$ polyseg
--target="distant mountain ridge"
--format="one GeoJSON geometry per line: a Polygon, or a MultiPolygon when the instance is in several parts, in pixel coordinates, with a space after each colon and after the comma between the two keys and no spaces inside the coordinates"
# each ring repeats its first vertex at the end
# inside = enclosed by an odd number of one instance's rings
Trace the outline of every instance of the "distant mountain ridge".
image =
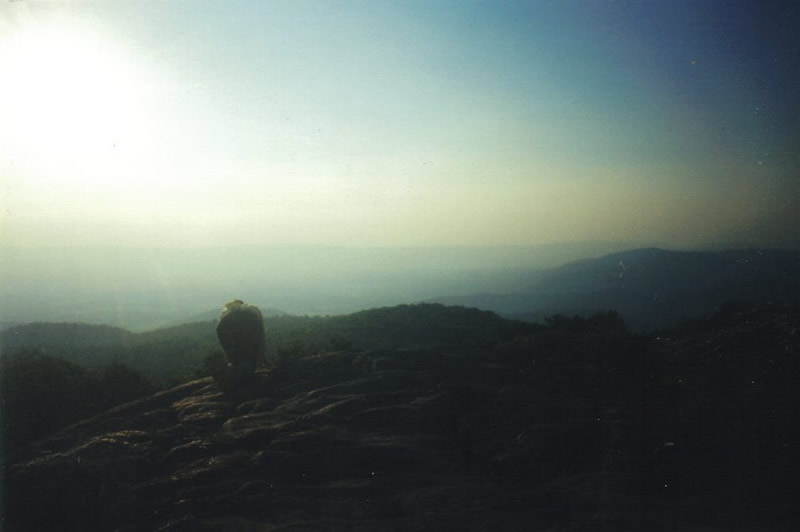
{"type": "MultiPolygon", "coordinates": [[[[670,326],[680,319],[700,317],[712,312],[727,301],[746,300],[757,302],[800,302],[800,252],[793,250],[675,251],[654,248],[640,248],[572,262],[548,269],[526,269],[518,265],[482,275],[464,275],[446,270],[443,263],[429,276],[444,279],[457,278],[463,289],[443,289],[440,297],[425,296],[415,300],[487,310],[511,319],[538,322],[553,314],[590,315],[598,311],[617,310],[633,329],[642,332],[670,326]],[[464,290],[464,286],[474,287],[475,293],[464,290]]],[[[168,319],[160,314],[162,304],[143,296],[140,313],[154,313],[150,320],[158,321],[160,333],[144,330],[145,337],[170,336],[166,329],[180,329],[186,324],[203,322],[203,342],[209,343],[214,331],[207,325],[218,315],[218,307],[197,314],[187,311],[168,319]]],[[[14,340],[11,329],[17,336],[27,330],[33,340],[38,335],[29,329],[10,327],[3,330],[1,346],[7,350],[24,342],[14,340]]],[[[108,341],[112,344],[124,343],[121,334],[98,330],[88,335],[92,342],[108,341]]],[[[265,317],[287,317],[287,324],[293,317],[284,312],[261,304],[265,317]]],[[[373,308],[403,303],[404,298],[398,295],[390,304],[364,308],[373,308]]],[[[57,344],[64,346],[81,340],[76,337],[57,344]]],[[[83,313],[83,306],[73,303],[76,309],[83,313]]],[[[403,282],[413,284],[415,278],[407,278],[403,282]]],[[[428,286],[421,281],[418,291],[428,286]]],[[[350,315],[343,312],[332,317],[350,315]]],[[[363,281],[375,284],[377,279],[363,281]]],[[[73,321],[95,321],[87,318],[73,321]]],[[[254,298],[257,302],[271,300],[254,298]]]]}
{"type": "Polygon", "coordinates": [[[583,315],[610,309],[617,310],[634,330],[645,331],[668,326],[681,319],[701,317],[729,301],[778,302],[795,303],[800,301],[800,252],[792,250],[740,250],[713,252],[672,251],[655,248],[642,248],[573,262],[532,275],[530,283],[511,293],[488,293],[432,299],[440,303],[469,306],[490,310],[509,317],[537,321],[555,313],[583,315]]]}
{"type": "MultiPolygon", "coordinates": [[[[188,323],[211,321],[217,320],[221,311],[221,308],[216,308],[188,316],[180,320],[160,328],[165,328],[179,326],[188,323]]],[[[264,317],[271,317],[288,315],[288,313],[278,309],[258,305],[264,317]]]]}
{"type": "Polygon", "coordinates": [[[556,266],[578,258],[599,255],[636,246],[622,242],[575,242],[524,246],[352,247],[283,245],[195,248],[76,247],[4,248],[0,254],[0,321],[21,324],[38,321],[99,323],[117,326],[138,332],[204,319],[194,317],[239,296],[264,308],[273,307],[294,315],[340,315],[378,307],[419,302],[434,296],[503,291],[519,282],[518,274],[527,275],[531,270],[556,266]]]}
{"type": "Polygon", "coordinates": [[[1,321],[0,324],[0,331],[2,331],[13,327],[19,325],[19,323],[15,322],[11,322],[1,321]]]}
{"type": "Polygon", "coordinates": [[[0,332],[0,353],[10,352],[19,347],[35,345],[40,348],[67,348],[67,349],[116,345],[129,345],[134,339],[136,335],[128,330],[112,326],[81,323],[57,323],[38,322],[22,325],[14,325],[0,332]]]}

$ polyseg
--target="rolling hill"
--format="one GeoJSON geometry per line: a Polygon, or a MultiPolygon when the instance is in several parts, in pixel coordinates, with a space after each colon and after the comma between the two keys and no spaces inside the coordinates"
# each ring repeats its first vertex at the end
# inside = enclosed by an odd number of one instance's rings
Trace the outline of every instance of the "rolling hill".
{"type": "MultiPolygon", "coordinates": [[[[264,318],[268,341],[267,350],[268,359],[299,354],[309,354],[348,347],[363,349],[395,349],[443,345],[459,347],[485,345],[508,339],[531,328],[530,324],[503,319],[492,312],[437,304],[418,304],[379,308],[338,316],[303,316],[275,315],[264,318]]],[[[89,367],[98,367],[111,363],[122,363],[137,371],[159,378],[185,377],[201,369],[205,358],[209,353],[220,350],[213,320],[195,322],[139,333],[133,333],[119,328],[76,323],[37,323],[15,326],[0,333],[0,354],[11,355],[24,351],[41,352],[89,367]]]]}

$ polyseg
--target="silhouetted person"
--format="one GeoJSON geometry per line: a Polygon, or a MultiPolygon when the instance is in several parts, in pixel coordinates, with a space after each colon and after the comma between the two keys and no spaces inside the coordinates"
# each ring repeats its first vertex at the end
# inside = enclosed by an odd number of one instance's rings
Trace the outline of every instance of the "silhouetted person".
{"type": "Polygon", "coordinates": [[[226,304],[221,313],[216,330],[219,341],[229,361],[227,374],[223,382],[223,387],[232,386],[252,376],[259,362],[265,362],[265,335],[262,312],[255,306],[247,304],[240,300],[235,300],[226,304]]]}

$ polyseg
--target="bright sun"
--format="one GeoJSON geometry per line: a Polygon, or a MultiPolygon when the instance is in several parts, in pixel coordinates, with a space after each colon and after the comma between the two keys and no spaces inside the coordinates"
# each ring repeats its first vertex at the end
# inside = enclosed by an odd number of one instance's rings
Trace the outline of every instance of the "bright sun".
{"type": "Polygon", "coordinates": [[[119,159],[121,154],[146,138],[147,109],[145,84],[133,61],[110,40],[88,28],[66,21],[51,21],[47,23],[20,25],[0,33],[0,146],[9,158],[19,165],[53,170],[51,179],[88,181],[101,178],[103,168],[119,159]]]}

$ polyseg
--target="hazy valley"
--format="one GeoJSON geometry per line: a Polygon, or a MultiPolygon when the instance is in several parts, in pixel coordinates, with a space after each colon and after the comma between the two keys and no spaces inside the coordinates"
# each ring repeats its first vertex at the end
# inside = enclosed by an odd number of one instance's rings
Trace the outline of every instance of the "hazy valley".
{"type": "Polygon", "coordinates": [[[590,256],[597,256],[619,249],[620,243],[586,243],[519,247],[488,246],[484,247],[360,248],[308,246],[222,247],[187,249],[103,247],[81,248],[7,248],[0,257],[0,323],[25,323],[36,321],[82,322],[111,325],[139,331],[194,321],[237,296],[263,307],[297,315],[342,314],[375,307],[418,302],[441,296],[465,295],[477,292],[508,292],[526,284],[535,271],[590,256]]]}
{"type": "Polygon", "coordinates": [[[621,244],[590,243],[524,247],[382,248],[353,249],[330,247],[273,246],[256,248],[154,249],[120,248],[11,248],[1,255],[0,323],[3,327],[34,322],[75,322],[109,325],[137,332],[214,319],[221,305],[236,297],[258,304],[268,317],[285,314],[303,316],[345,314],[371,308],[423,302],[433,302],[479,308],[516,319],[539,322],[552,313],[588,315],[598,311],[617,310],[631,327],[642,332],[671,325],[682,318],[696,318],[713,311],[728,300],[769,301],[797,301],[800,297],[800,255],[793,250],[671,251],[649,248],[620,248],[621,244]]]}

